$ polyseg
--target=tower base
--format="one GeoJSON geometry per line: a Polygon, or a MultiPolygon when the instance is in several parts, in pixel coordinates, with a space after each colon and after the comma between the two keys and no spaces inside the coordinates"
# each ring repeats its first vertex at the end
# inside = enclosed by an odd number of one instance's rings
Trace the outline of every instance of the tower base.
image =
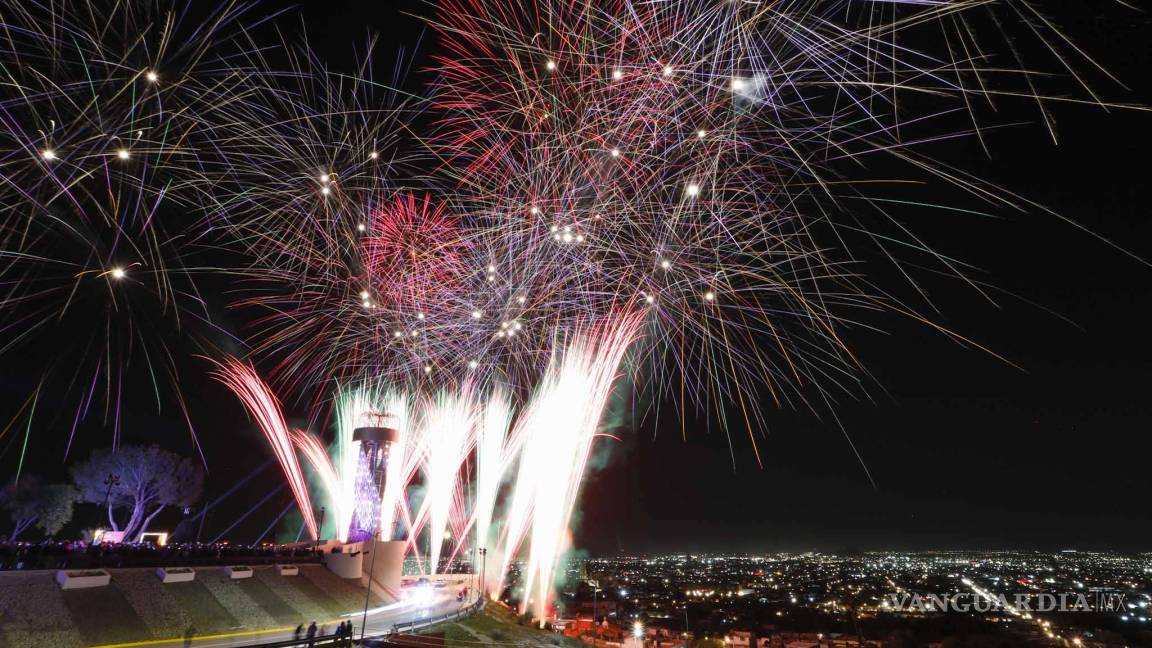
{"type": "Polygon", "coordinates": [[[407,546],[407,541],[377,541],[364,543],[365,549],[363,555],[363,572],[362,583],[387,601],[395,601],[401,599],[401,584],[405,551],[407,546]],[[370,552],[376,552],[375,556],[370,552]]]}
{"type": "Polygon", "coordinates": [[[323,547],[323,563],[328,569],[341,578],[352,579],[359,579],[363,577],[365,553],[360,542],[341,546],[323,547]]]}

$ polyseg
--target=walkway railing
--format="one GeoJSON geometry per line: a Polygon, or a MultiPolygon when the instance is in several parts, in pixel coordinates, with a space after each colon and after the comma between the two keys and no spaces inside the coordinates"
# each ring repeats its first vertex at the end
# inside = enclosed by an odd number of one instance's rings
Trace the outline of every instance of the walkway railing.
{"type": "Polygon", "coordinates": [[[457,620],[471,615],[477,612],[483,608],[485,601],[485,597],[481,597],[480,599],[471,605],[446,614],[410,622],[405,623],[395,624],[387,634],[390,635],[411,632],[427,628],[445,622],[457,620]]]}
{"type": "Polygon", "coordinates": [[[349,641],[349,637],[341,637],[335,634],[320,636],[309,639],[305,637],[274,642],[255,644],[248,644],[241,648],[289,648],[299,646],[307,648],[309,647],[318,648],[339,648],[342,646],[347,646],[349,641]]]}
{"type": "Polygon", "coordinates": [[[319,564],[321,556],[311,548],[281,549],[250,549],[236,546],[194,545],[158,548],[126,545],[88,548],[81,550],[71,550],[58,545],[22,545],[16,547],[0,544],[0,571],[26,571],[48,569],[92,569],[103,568],[190,567],[232,565],[319,564]]]}

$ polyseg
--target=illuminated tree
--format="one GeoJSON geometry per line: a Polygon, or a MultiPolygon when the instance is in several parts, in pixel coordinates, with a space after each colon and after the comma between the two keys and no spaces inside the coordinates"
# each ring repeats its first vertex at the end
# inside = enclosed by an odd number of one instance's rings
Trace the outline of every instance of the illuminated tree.
{"type": "Polygon", "coordinates": [[[25,475],[22,479],[9,485],[0,492],[0,504],[8,513],[15,526],[8,540],[14,540],[34,525],[47,536],[52,537],[71,519],[77,494],[74,488],[67,484],[44,484],[41,479],[33,475],[25,475]]]}
{"type": "Polygon", "coordinates": [[[115,531],[123,531],[125,540],[138,540],[155,517],[168,506],[188,507],[199,498],[203,487],[203,474],[197,462],[154,446],[123,446],[114,451],[107,449],[94,451],[89,459],[73,468],[73,478],[79,493],[79,500],[106,506],[110,526],[115,531]]]}

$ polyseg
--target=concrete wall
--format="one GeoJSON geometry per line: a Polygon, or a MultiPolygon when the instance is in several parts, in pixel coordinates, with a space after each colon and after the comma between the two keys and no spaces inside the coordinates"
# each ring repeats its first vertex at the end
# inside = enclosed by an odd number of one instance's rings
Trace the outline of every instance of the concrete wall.
{"type": "Polygon", "coordinates": [[[401,596],[401,587],[403,563],[407,541],[375,541],[370,545],[366,543],[369,552],[376,552],[375,556],[366,553],[364,561],[365,576],[362,582],[364,586],[370,587],[374,593],[389,601],[399,600],[401,596]]]}
{"type": "MultiPolygon", "coordinates": [[[[232,580],[218,567],[200,568],[193,582],[163,584],[153,568],[112,569],[109,586],[77,590],[62,590],[54,580],[55,571],[0,571],[0,648],[74,648],[179,637],[191,625],[199,635],[288,627],[314,620],[332,623],[339,615],[364,608],[365,592],[358,579],[344,579],[319,565],[301,565],[298,576],[281,576],[274,566],[253,567],[253,578],[232,580]]],[[[385,603],[379,596],[373,596],[374,606],[385,603]]]]}

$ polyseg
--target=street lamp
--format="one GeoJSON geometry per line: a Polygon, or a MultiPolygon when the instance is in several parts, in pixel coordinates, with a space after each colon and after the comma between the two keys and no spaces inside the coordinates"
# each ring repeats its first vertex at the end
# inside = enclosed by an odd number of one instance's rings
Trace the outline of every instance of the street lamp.
{"type": "Polygon", "coordinates": [[[594,600],[592,618],[597,640],[599,639],[599,626],[597,623],[598,601],[598,593],[600,590],[598,581],[591,581],[593,588],[594,600]]]}
{"type": "Polygon", "coordinates": [[[319,512],[319,519],[317,527],[317,537],[313,544],[313,551],[315,552],[321,539],[324,520],[326,510],[324,506],[321,506],[319,512]]]}
{"type": "Polygon", "coordinates": [[[480,581],[479,583],[477,600],[479,601],[480,596],[483,596],[483,589],[486,585],[485,573],[486,569],[486,562],[487,548],[479,548],[478,552],[479,552],[481,562],[480,569],[480,581]]]}
{"type": "Polygon", "coordinates": [[[106,492],[106,496],[104,504],[105,508],[109,507],[111,490],[120,483],[120,478],[118,475],[110,473],[103,482],[107,487],[106,492]]]}

